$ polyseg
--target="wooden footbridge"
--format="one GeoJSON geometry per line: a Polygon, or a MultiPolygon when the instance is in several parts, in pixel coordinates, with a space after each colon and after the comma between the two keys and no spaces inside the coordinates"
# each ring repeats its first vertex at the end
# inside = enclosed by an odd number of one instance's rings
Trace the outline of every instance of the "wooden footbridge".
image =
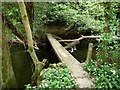
{"type": "Polygon", "coordinates": [[[93,87],[93,83],[91,79],[87,78],[87,72],[84,71],[80,62],[79,62],[64,48],[51,34],[47,34],[47,37],[50,43],[59,59],[61,61],[65,64],[67,65],[65,66],[67,66],[71,73],[71,74],[79,86],[79,88],[92,88],[93,87]]]}

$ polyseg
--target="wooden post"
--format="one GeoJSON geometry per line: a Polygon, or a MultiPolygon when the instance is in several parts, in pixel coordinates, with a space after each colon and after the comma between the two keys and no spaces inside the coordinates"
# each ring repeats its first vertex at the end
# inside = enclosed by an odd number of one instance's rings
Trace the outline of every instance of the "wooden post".
{"type": "Polygon", "coordinates": [[[85,63],[88,64],[91,59],[92,55],[93,45],[93,43],[89,43],[87,56],[85,63]]]}

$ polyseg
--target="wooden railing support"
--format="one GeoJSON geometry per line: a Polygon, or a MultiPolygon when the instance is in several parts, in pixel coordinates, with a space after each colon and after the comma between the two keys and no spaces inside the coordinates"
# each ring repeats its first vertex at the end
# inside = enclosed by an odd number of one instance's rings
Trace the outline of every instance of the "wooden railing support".
{"type": "Polygon", "coordinates": [[[91,59],[92,55],[93,45],[93,43],[89,43],[88,47],[88,51],[87,56],[85,63],[88,64],[91,59]]]}

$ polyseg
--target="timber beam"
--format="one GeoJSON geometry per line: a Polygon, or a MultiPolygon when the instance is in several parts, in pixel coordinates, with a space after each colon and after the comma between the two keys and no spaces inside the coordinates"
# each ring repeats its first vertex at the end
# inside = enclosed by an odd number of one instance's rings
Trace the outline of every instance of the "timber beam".
{"type": "Polygon", "coordinates": [[[74,58],[60,43],[54,38],[53,38],[51,34],[47,34],[47,37],[51,45],[54,50],[54,51],[61,62],[65,64],[68,68],[70,70],[71,74],[79,86],[79,88],[92,88],[94,85],[91,79],[89,78],[87,78],[87,72],[83,70],[81,63],[74,58]]]}

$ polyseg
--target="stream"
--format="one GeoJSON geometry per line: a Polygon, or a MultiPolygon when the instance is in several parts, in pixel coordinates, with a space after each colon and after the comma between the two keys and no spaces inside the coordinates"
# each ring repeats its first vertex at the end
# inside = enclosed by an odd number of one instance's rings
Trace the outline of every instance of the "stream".
{"type": "MultiPolygon", "coordinates": [[[[25,86],[23,85],[29,84],[31,81],[31,77],[34,70],[34,65],[32,60],[29,54],[25,49],[24,45],[23,45],[16,43],[14,44],[12,44],[11,48],[10,46],[11,59],[13,67],[13,69],[15,73],[16,81],[17,79],[18,88],[23,88],[24,90],[25,86]]],[[[47,59],[48,63],[44,68],[47,68],[48,67],[50,63],[56,63],[60,62],[54,52],[50,44],[49,43],[48,41],[44,46],[38,46],[39,48],[39,50],[36,50],[36,53],[39,60],[42,61],[43,59],[47,59]]],[[[72,52],[71,54],[80,62],[84,62],[86,59],[88,47],[88,43],[84,44],[85,43],[81,43],[77,45],[76,46],[76,51],[72,52]]]]}
{"type": "MultiPolygon", "coordinates": [[[[22,45],[15,43],[14,45],[13,43],[11,47],[10,45],[10,50],[11,58],[13,69],[15,73],[15,75],[17,82],[18,88],[24,88],[24,85],[29,84],[31,81],[31,77],[34,70],[34,65],[32,60],[29,54],[25,49],[24,45],[22,45]]],[[[47,48],[46,46],[46,45],[42,47],[39,47],[39,50],[36,51],[37,56],[40,61],[44,60],[42,59],[47,59],[48,63],[58,63],[59,61],[57,57],[54,53],[54,52],[49,44],[48,46],[47,44],[47,48]]],[[[45,68],[46,68],[50,65],[49,64],[44,67],[45,68]]]]}

